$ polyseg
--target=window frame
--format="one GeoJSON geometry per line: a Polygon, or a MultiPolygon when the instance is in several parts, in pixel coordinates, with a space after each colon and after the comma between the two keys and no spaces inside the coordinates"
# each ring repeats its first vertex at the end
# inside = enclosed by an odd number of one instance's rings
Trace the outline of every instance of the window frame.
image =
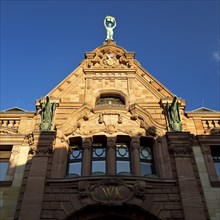
{"type": "Polygon", "coordinates": [[[219,171],[217,172],[215,165],[216,164],[218,164],[220,167],[220,145],[211,145],[209,146],[212,159],[215,172],[215,175],[217,176],[219,183],[220,181],[220,171],[219,171]],[[218,148],[217,155],[218,153],[217,158],[213,158],[216,156],[214,156],[214,152],[212,151],[216,151],[217,147],[218,148]],[[219,174],[217,173],[219,172],[219,174]]]}
{"type": "Polygon", "coordinates": [[[101,175],[107,175],[107,149],[106,144],[105,144],[102,142],[93,142],[91,148],[91,174],[92,176],[101,175]],[[94,161],[95,162],[104,162],[105,166],[105,170],[104,172],[100,171],[95,171],[93,172],[94,161]],[[95,152],[94,151],[95,149],[99,149],[97,148],[103,149],[104,155],[105,156],[101,156],[99,157],[100,156],[95,157],[93,156],[95,152]]]}
{"type": "Polygon", "coordinates": [[[155,143],[155,142],[154,138],[150,137],[146,137],[142,136],[141,138],[140,136],[140,143],[139,152],[140,168],[140,176],[145,177],[155,176],[156,178],[156,171],[154,155],[154,151],[153,147],[155,143]],[[141,150],[142,148],[146,148],[150,149],[151,153],[151,159],[143,158],[141,158],[141,150]],[[141,163],[143,163],[150,164],[151,172],[151,173],[143,175],[142,174],[141,163]]]}
{"type": "Polygon", "coordinates": [[[210,146],[218,146],[220,149],[220,135],[199,135],[197,136],[202,150],[204,159],[208,174],[210,180],[211,186],[216,187],[220,187],[220,181],[217,175],[215,168],[214,163],[211,152],[210,146]]]}
{"type": "Polygon", "coordinates": [[[66,172],[66,177],[81,177],[82,175],[82,168],[83,158],[83,154],[82,141],[81,137],[77,137],[70,139],[69,151],[68,158],[68,164],[66,172]],[[78,173],[70,173],[70,166],[74,164],[75,162],[75,164],[80,163],[80,172],[78,173]],[[78,149],[80,152],[79,154],[80,158],[74,158],[73,153],[74,153],[74,149],[78,149]],[[71,157],[72,154],[72,159],[71,157]]]}
{"type": "Polygon", "coordinates": [[[95,110],[108,108],[119,109],[127,109],[128,107],[128,99],[127,95],[122,92],[123,91],[117,90],[113,90],[115,91],[109,90],[102,90],[96,98],[94,105],[95,105],[95,110]],[[101,105],[97,104],[101,98],[103,98],[104,97],[108,97],[120,99],[123,104],[119,105],[120,104],[112,105],[107,105],[109,104],[101,105]]]}
{"type": "Polygon", "coordinates": [[[13,145],[0,145],[0,165],[2,168],[1,164],[3,161],[3,163],[7,162],[7,164],[4,170],[4,177],[0,178],[0,186],[6,186],[11,185],[15,170],[15,168],[11,168],[11,164],[12,156],[13,145]],[[10,175],[9,173],[10,171],[10,175]]]}

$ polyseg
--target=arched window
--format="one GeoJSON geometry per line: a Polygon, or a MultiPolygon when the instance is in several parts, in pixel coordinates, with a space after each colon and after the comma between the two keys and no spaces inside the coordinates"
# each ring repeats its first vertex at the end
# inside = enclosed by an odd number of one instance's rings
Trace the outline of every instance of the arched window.
{"type": "Polygon", "coordinates": [[[116,94],[101,94],[99,98],[96,102],[96,106],[105,106],[118,107],[122,106],[121,107],[125,106],[125,102],[124,98],[123,98],[120,96],[116,94]]]}

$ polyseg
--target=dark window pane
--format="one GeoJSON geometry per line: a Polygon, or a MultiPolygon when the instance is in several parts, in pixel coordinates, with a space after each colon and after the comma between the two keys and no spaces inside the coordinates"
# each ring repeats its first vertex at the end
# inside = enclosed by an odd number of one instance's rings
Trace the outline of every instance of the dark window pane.
{"type": "Polygon", "coordinates": [[[124,172],[130,173],[131,172],[130,167],[130,161],[116,161],[116,164],[117,174],[124,172]]]}
{"type": "Polygon", "coordinates": [[[10,162],[6,161],[4,162],[0,162],[0,181],[4,181],[5,179],[6,174],[8,169],[9,163],[10,162]]]}
{"type": "Polygon", "coordinates": [[[118,106],[125,105],[125,103],[123,99],[119,97],[115,96],[111,96],[105,95],[107,96],[101,96],[99,100],[96,103],[96,105],[103,105],[118,106]]]}
{"type": "Polygon", "coordinates": [[[218,162],[214,163],[216,172],[219,180],[220,182],[220,162],[216,163],[218,162]]]}
{"type": "Polygon", "coordinates": [[[216,172],[217,175],[219,180],[220,180],[220,146],[211,146],[211,152],[215,168],[216,172]]]}
{"type": "Polygon", "coordinates": [[[145,176],[146,175],[154,173],[152,171],[152,164],[150,163],[141,162],[141,176],[145,176]]]}
{"type": "Polygon", "coordinates": [[[73,163],[69,163],[69,167],[68,174],[76,174],[80,176],[81,174],[81,167],[82,163],[80,162],[77,162],[73,163]]]}
{"type": "Polygon", "coordinates": [[[106,162],[104,161],[93,161],[92,164],[92,173],[96,172],[100,172],[105,173],[106,171],[106,162]]]}

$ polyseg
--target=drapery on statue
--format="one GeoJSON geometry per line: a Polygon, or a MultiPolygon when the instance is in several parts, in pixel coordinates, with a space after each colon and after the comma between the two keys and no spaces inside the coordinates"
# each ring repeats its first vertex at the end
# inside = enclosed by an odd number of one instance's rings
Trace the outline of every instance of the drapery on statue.
{"type": "Polygon", "coordinates": [[[116,21],[114,17],[110,16],[106,16],[104,20],[104,25],[106,29],[107,33],[106,40],[113,40],[113,36],[114,32],[113,30],[116,26],[116,21]]]}
{"type": "Polygon", "coordinates": [[[167,103],[166,106],[167,117],[168,119],[170,131],[181,131],[182,129],[182,124],[181,122],[179,108],[180,104],[177,100],[177,98],[178,97],[174,96],[172,103],[167,103]]]}
{"type": "Polygon", "coordinates": [[[51,103],[50,100],[49,96],[46,97],[46,102],[42,103],[41,118],[40,131],[49,131],[51,130],[53,118],[56,106],[56,104],[55,103],[51,103]]]}

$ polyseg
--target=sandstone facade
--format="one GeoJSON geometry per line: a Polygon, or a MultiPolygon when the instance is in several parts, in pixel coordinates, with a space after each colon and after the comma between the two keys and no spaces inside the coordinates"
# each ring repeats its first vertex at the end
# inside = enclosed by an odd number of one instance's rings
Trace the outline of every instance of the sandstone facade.
{"type": "Polygon", "coordinates": [[[1,183],[0,198],[0,213],[1,219],[37,220],[56,219],[111,219],[172,219],[201,220],[209,219],[216,220],[220,218],[220,182],[213,158],[213,149],[220,153],[220,113],[206,108],[201,108],[191,112],[185,112],[185,101],[178,97],[182,131],[170,132],[166,110],[166,104],[172,102],[174,95],[141,66],[135,58],[135,53],[129,52],[118,46],[111,40],[107,40],[104,45],[97,48],[92,52],[85,53],[85,58],[77,68],[48,94],[51,102],[56,104],[51,131],[40,131],[42,104],[46,101],[46,97],[36,101],[36,112],[30,112],[17,108],[13,108],[0,113],[0,156],[1,161],[9,161],[7,172],[1,183]],[[105,171],[101,173],[98,167],[99,161],[105,171]],[[100,154],[94,154],[96,149],[103,150],[100,154]],[[150,169],[149,173],[145,171],[146,166],[150,169]],[[149,153],[148,158],[144,156],[147,151],[149,153]],[[10,156],[3,156],[10,152],[10,156]],[[120,169],[127,172],[119,172],[120,169]],[[73,152],[78,155],[74,157],[73,152]]]}

